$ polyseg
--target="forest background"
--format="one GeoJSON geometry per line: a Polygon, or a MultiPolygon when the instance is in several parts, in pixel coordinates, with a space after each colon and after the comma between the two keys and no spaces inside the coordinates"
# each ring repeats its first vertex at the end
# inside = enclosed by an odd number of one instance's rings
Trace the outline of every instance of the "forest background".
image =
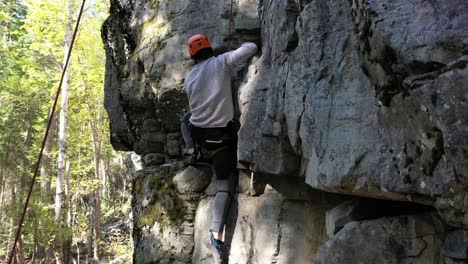
{"type": "MultiPolygon", "coordinates": [[[[125,165],[128,154],[113,151],[109,141],[109,123],[103,107],[103,97],[105,56],[100,31],[103,22],[108,15],[109,0],[88,0],[84,12],[73,50],[70,66],[63,85],[58,109],[52,121],[52,128],[46,143],[42,163],[26,217],[21,238],[16,246],[15,262],[20,263],[69,263],[73,260],[83,263],[130,263],[132,254],[130,207],[131,198],[130,194],[131,176],[125,165]]],[[[12,247],[20,216],[31,180],[62,69],[80,7],[81,0],[0,0],[0,223],[0,263],[5,262],[12,247]]]]}

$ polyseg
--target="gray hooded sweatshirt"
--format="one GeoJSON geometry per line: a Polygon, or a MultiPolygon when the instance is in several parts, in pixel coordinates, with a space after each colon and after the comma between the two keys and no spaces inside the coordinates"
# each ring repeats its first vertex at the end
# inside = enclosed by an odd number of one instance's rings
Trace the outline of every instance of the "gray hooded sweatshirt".
{"type": "Polygon", "coordinates": [[[195,65],[185,79],[185,89],[187,93],[190,107],[192,115],[189,121],[194,125],[202,128],[225,127],[234,116],[234,111],[231,87],[231,74],[232,70],[235,66],[244,62],[256,52],[257,48],[256,44],[247,42],[243,44],[237,49],[233,51],[224,53],[216,57],[212,57],[200,63],[195,65]]]}

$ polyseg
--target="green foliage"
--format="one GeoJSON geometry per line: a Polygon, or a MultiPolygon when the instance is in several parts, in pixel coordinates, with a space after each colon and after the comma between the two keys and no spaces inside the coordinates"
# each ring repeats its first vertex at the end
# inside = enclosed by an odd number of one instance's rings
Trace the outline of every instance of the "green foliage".
{"type": "Polygon", "coordinates": [[[120,264],[132,263],[132,254],[133,242],[128,239],[128,234],[122,233],[117,231],[111,235],[108,239],[107,243],[103,246],[103,252],[105,255],[114,256],[113,263],[120,264]]]}
{"type": "MultiPolygon", "coordinates": [[[[0,220],[6,224],[0,226],[0,256],[5,256],[9,241],[18,219],[37,158],[61,72],[64,55],[64,40],[68,19],[68,1],[42,0],[12,0],[0,2],[0,87],[0,220]]],[[[53,193],[44,193],[40,186],[41,176],[37,180],[23,230],[23,242],[26,254],[31,256],[38,245],[48,249],[54,241],[54,235],[74,237],[73,246],[85,245],[89,234],[90,198],[96,190],[103,192],[103,182],[95,177],[94,155],[99,151],[99,158],[103,166],[101,174],[107,172],[106,178],[112,179],[112,173],[118,173],[123,169],[112,163],[116,155],[109,142],[108,119],[103,107],[103,95],[105,55],[100,35],[100,28],[107,15],[108,0],[88,1],[72,55],[70,69],[70,89],[67,136],[67,161],[71,163],[70,182],[70,197],[71,203],[68,209],[72,216],[72,228],[57,227],[54,217],[54,203],[52,198],[54,194],[58,146],[54,145],[51,155],[52,161],[50,171],[54,174],[49,176],[53,193]]],[[[108,201],[118,201],[119,217],[129,213],[129,193],[117,192],[120,188],[126,189],[125,180],[108,180],[107,193],[102,193],[103,198],[102,213],[107,221],[113,221],[109,212],[117,208],[108,201]]],[[[131,248],[128,248],[128,233],[122,233],[118,236],[110,239],[112,243],[126,242],[122,247],[114,246],[117,251],[107,250],[108,254],[121,254],[124,249],[131,253],[131,248]]],[[[75,16],[82,1],[75,1],[75,16]]],[[[120,172],[117,177],[125,178],[129,176],[120,172]]],[[[55,136],[55,131],[51,131],[51,135],[55,136]]],[[[67,209],[62,214],[67,215],[67,209]]]]}

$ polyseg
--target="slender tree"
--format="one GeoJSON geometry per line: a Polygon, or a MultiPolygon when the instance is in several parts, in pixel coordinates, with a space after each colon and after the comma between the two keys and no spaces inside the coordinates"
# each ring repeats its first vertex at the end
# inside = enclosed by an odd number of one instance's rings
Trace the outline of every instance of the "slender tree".
{"type": "MultiPolygon", "coordinates": [[[[46,140],[43,156],[42,158],[40,174],[41,178],[41,182],[42,198],[44,202],[50,201],[52,197],[51,192],[51,177],[52,169],[51,171],[52,165],[52,153],[56,136],[57,135],[56,131],[57,117],[55,114],[52,120],[50,128],[50,132],[46,140]]],[[[50,111],[48,115],[50,117],[50,111]]]]}
{"type": "MultiPolygon", "coordinates": [[[[63,227],[63,220],[62,209],[64,205],[64,199],[68,199],[64,195],[63,188],[63,184],[65,169],[65,163],[67,147],[67,135],[66,131],[68,114],[68,101],[69,95],[70,73],[70,69],[66,67],[63,84],[61,88],[61,104],[59,120],[59,145],[58,168],[55,201],[55,218],[59,231],[57,235],[56,248],[56,260],[57,264],[68,263],[67,257],[69,248],[68,247],[70,238],[68,236],[67,232],[63,232],[60,227],[63,227]]],[[[69,0],[68,13],[68,20],[67,29],[64,41],[65,48],[63,68],[66,66],[65,64],[72,40],[73,28],[74,0],[69,0]]]]}
{"type": "MultiPolygon", "coordinates": [[[[99,114],[94,111],[94,113],[90,123],[89,123],[92,141],[94,156],[94,161],[95,181],[100,182],[101,180],[101,158],[102,144],[100,139],[99,134],[97,119],[98,119],[97,115],[99,114]]],[[[101,194],[100,196],[101,187],[100,189],[101,184],[99,183],[98,186],[94,191],[94,211],[95,213],[93,225],[94,243],[93,247],[94,249],[94,253],[93,258],[95,261],[99,261],[100,244],[101,236],[101,220],[100,216],[101,210],[101,194]]]]}
{"type": "MultiPolygon", "coordinates": [[[[67,127],[64,148],[59,149],[58,140],[59,114],[55,114],[56,129],[52,129],[46,144],[46,154],[42,160],[40,186],[35,187],[24,225],[21,241],[17,246],[16,262],[52,263],[56,261],[54,250],[58,249],[61,263],[68,263],[71,257],[66,254],[83,252],[88,232],[90,232],[91,244],[88,252],[90,261],[121,252],[131,252],[131,244],[126,251],[117,246],[109,246],[108,235],[105,228],[101,228],[101,223],[113,219],[118,214],[121,201],[128,201],[127,183],[129,178],[112,159],[117,153],[111,151],[108,136],[108,121],[102,106],[104,70],[105,59],[100,36],[100,28],[106,16],[107,4],[101,0],[94,0],[85,11],[73,53],[73,64],[69,69],[70,91],[66,113],[67,127]],[[62,170],[62,178],[51,177],[59,168],[58,157],[63,149],[67,152],[59,158],[70,163],[69,169],[62,170]],[[60,213],[56,214],[55,194],[61,200],[60,213]],[[73,234],[73,250],[63,236],[73,234]],[[58,245],[55,236],[62,241],[58,245]]],[[[17,227],[18,213],[22,208],[26,190],[24,183],[30,184],[31,168],[36,160],[51,104],[50,98],[60,77],[58,69],[63,59],[63,44],[70,21],[70,1],[40,0],[0,0],[0,156],[0,220],[6,224],[0,226],[0,256],[6,256],[13,243],[12,236],[17,227]]]]}

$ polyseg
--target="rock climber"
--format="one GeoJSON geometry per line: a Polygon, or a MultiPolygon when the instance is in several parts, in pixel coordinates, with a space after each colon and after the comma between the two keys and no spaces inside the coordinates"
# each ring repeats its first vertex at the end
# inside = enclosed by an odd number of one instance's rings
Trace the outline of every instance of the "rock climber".
{"type": "Polygon", "coordinates": [[[258,45],[249,42],[243,43],[238,49],[215,56],[210,43],[205,35],[198,34],[191,37],[188,41],[188,51],[195,64],[185,79],[184,85],[188,96],[190,111],[182,120],[182,133],[187,146],[187,151],[189,155],[189,163],[196,163],[196,158],[198,154],[197,145],[207,153],[216,173],[216,193],[212,208],[212,224],[209,236],[213,250],[213,254],[218,263],[227,263],[227,254],[224,244],[224,230],[231,201],[234,195],[237,172],[237,131],[234,124],[234,108],[231,87],[231,77],[234,68],[256,53],[258,45]]]}

